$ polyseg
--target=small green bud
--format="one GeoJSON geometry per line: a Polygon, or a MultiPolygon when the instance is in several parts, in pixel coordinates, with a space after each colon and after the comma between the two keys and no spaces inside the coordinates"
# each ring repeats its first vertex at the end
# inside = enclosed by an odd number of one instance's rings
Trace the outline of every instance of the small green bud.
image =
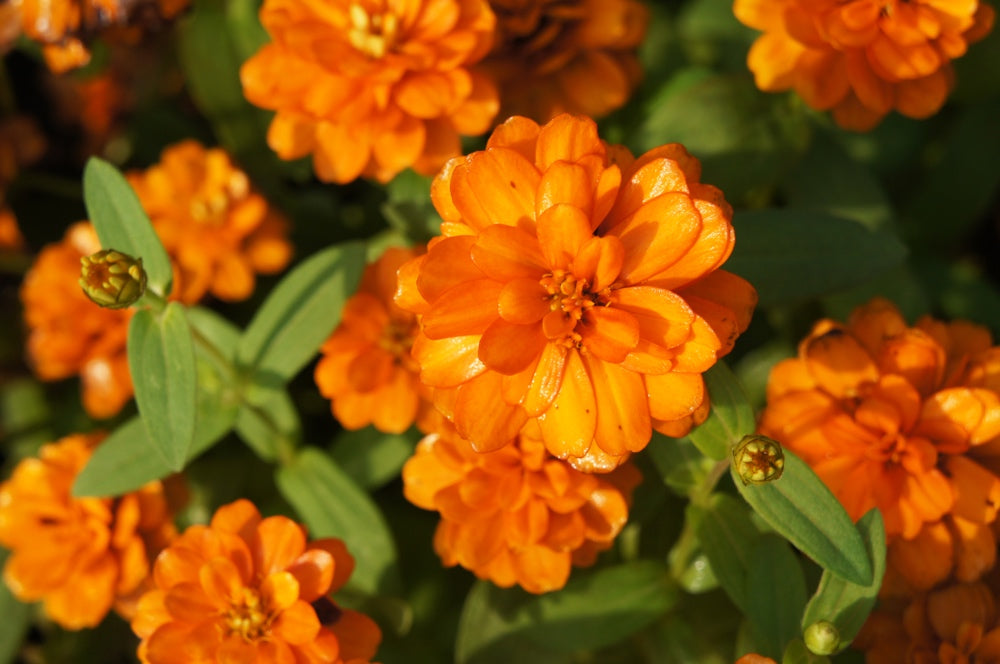
{"type": "Polygon", "coordinates": [[[834,654],[839,650],[840,644],[840,634],[836,627],[830,622],[822,620],[809,625],[804,632],[804,640],[807,647],[811,652],[817,655],[830,655],[834,654]]]}
{"type": "Polygon", "coordinates": [[[147,280],[146,274],[142,267],[142,259],[133,257],[109,248],[81,258],[81,276],[79,284],[89,299],[101,307],[116,309],[128,307],[139,299],[145,291],[147,280]]]}
{"type": "Polygon", "coordinates": [[[781,476],[784,466],[784,458],[781,446],[778,442],[764,436],[756,435],[746,435],[733,449],[733,461],[735,469],[744,484],[759,484],[777,480],[781,476]]]}

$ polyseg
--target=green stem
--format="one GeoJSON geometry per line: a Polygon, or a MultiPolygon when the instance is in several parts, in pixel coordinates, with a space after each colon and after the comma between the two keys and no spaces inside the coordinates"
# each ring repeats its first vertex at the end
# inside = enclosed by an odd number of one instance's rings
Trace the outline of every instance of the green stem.
{"type": "Polygon", "coordinates": [[[717,462],[712,469],[691,492],[689,497],[692,503],[699,505],[705,504],[708,500],[722,476],[728,471],[730,464],[728,458],[717,462]]]}

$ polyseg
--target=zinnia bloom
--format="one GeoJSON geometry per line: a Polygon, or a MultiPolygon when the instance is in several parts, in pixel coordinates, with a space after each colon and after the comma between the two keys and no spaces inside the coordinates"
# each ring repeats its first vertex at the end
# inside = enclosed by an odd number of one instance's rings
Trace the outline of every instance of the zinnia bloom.
{"type": "Polygon", "coordinates": [[[631,464],[623,465],[609,475],[584,474],[548,454],[538,436],[528,433],[529,429],[513,444],[487,454],[476,452],[469,443],[448,430],[426,436],[403,468],[404,493],[408,500],[422,508],[441,512],[441,519],[434,538],[434,547],[445,566],[459,565],[504,588],[517,584],[531,593],[544,593],[564,587],[572,566],[591,566],[599,552],[610,547],[627,520],[632,491],[642,478],[631,464]]]}
{"type": "Polygon", "coordinates": [[[37,458],[28,458],[17,465],[9,479],[0,485],[0,545],[12,550],[3,572],[4,580],[15,596],[25,602],[42,601],[45,613],[58,624],[70,630],[96,626],[113,607],[127,617],[148,576],[153,558],[176,536],[170,504],[161,481],[152,482],[138,490],[116,498],[72,498],[70,489],[78,473],[86,464],[103,435],[71,435],[42,447],[37,458]]]}
{"type": "Polygon", "coordinates": [[[471,68],[490,48],[495,19],[485,0],[334,0],[325,3],[308,0],[266,0],[259,17],[273,40],[242,66],[241,75],[245,96],[254,105],[277,111],[268,134],[268,143],[283,159],[295,159],[312,153],[315,172],[324,181],[344,183],[363,175],[386,182],[408,166],[424,174],[434,174],[448,158],[460,153],[459,135],[477,135],[488,130],[498,109],[497,94],[488,78],[471,68]]]}
{"type": "Polygon", "coordinates": [[[200,301],[208,292],[220,299],[236,302],[251,296],[255,286],[255,273],[270,274],[283,270],[291,258],[292,249],[286,238],[288,222],[250,185],[248,177],[233,164],[226,152],[218,148],[207,149],[195,141],[187,140],[164,149],[160,162],[146,170],[129,173],[128,177],[175,267],[174,297],[186,303],[200,301]]]}
{"type": "Polygon", "coordinates": [[[50,69],[58,74],[88,64],[91,55],[87,45],[98,35],[112,42],[133,43],[141,38],[144,28],[158,28],[163,21],[176,17],[188,4],[188,0],[140,0],[132,2],[120,2],[113,0],[21,0],[11,3],[19,13],[20,28],[24,35],[41,44],[44,57],[50,69]]]}
{"type": "Polygon", "coordinates": [[[524,115],[539,121],[545,121],[563,112],[600,117],[624,105],[641,77],[641,71],[635,52],[644,37],[648,19],[648,10],[643,3],[632,0],[489,0],[497,19],[497,36],[493,51],[483,65],[496,78],[501,90],[501,117],[524,115]]]}
{"type": "Polygon", "coordinates": [[[361,664],[373,658],[382,636],[377,626],[365,615],[338,607],[329,596],[347,581],[355,563],[340,540],[324,539],[307,543],[305,529],[283,515],[263,518],[251,502],[242,499],[218,509],[208,526],[191,526],[157,557],[153,573],[154,588],[141,597],[131,627],[142,640],[138,653],[144,664],[222,663],[241,662],[262,664],[276,662],[307,664],[361,664]]]}
{"type": "Polygon", "coordinates": [[[562,115],[542,127],[523,117],[512,118],[494,132],[485,150],[452,161],[434,183],[431,196],[444,221],[427,254],[401,267],[397,303],[422,315],[422,328],[412,348],[424,383],[434,388],[435,405],[479,451],[494,451],[511,441],[528,421],[537,422],[548,451],[584,470],[609,470],[649,442],[653,427],[669,435],[683,435],[709,409],[701,374],[728,351],[749,322],[757,292],[743,279],[719,269],[732,251],[735,239],[730,208],[717,188],[699,182],[700,164],[677,143],[657,148],[636,159],[623,148],[604,145],[592,120],[562,115]]]}
{"type": "Polygon", "coordinates": [[[865,652],[866,664],[985,664],[1000,661],[1000,622],[998,613],[996,583],[951,583],[904,602],[899,601],[884,603],[870,617],[852,646],[865,652]]]}
{"type": "MultiPolygon", "coordinates": [[[[292,248],[285,237],[287,223],[250,187],[245,174],[234,168],[224,152],[188,141],[165,150],[161,165],[128,175],[173,263],[175,284],[171,298],[190,304],[198,301],[209,293],[224,299],[241,299],[250,295],[255,285],[255,272],[268,273],[282,269],[290,258],[292,248]]],[[[134,391],[128,371],[126,343],[130,310],[105,310],[91,303],[78,286],[82,258],[102,249],[90,223],[81,222],[69,228],[62,241],[43,248],[25,278],[20,292],[28,331],[27,352],[36,374],[43,380],[56,380],[81,375],[84,407],[91,416],[102,419],[116,414],[131,398],[134,391]]]]}
{"type": "Polygon", "coordinates": [[[954,565],[967,581],[976,579],[993,564],[996,546],[990,527],[1000,507],[1000,355],[987,329],[964,322],[947,324],[926,317],[910,328],[892,303],[878,298],[854,311],[845,325],[829,320],[820,320],[799,347],[798,357],[780,362],[773,368],[768,387],[768,401],[759,429],[806,460],[856,520],[874,506],[881,510],[890,539],[889,577],[898,572],[915,588],[928,588],[948,577],[954,565]]]}
{"type": "Polygon", "coordinates": [[[912,118],[925,118],[939,111],[954,84],[951,60],[964,55],[969,44],[985,36],[991,28],[995,12],[987,3],[978,1],[932,0],[735,0],[734,11],[740,21],[765,33],[752,46],[747,61],[761,91],[795,90],[809,106],[821,110],[832,109],[835,121],[845,128],[864,131],[873,128],[892,109],[912,118]]]}
{"type": "Polygon", "coordinates": [[[418,420],[426,420],[431,406],[427,390],[419,380],[419,368],[410,356],[410,350],[418,328],[417,316],[396,306],[393,301],[396,285],[396,272],[400,265],[424,252],[416,249],[390,248],[375,262],[367,266],[357,292],[345,305],[340,324],[321,348],[321,358],[315,369],[315,379],[321,393],[331,400],[332,412],[345,428],[353,430],[372,424],[379,430],[388,433],[402,433],[418,420]]]}

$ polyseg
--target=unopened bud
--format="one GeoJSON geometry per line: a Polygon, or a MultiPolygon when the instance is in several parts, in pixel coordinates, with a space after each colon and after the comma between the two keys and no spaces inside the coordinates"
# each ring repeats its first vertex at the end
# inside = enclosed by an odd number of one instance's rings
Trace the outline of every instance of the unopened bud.
{"type": "Polygon", "coordinates": [[[102,307],[116,309],[128,307],[139,299],[145,291],[147,278],[142,266],[142,258],[135,258],[109,248],[81,258],[81,276],[79,283],[84,292],[90,300],[102,307]]]}
{"type": "Polygon", "coordinates": [[[758,435],[746,435],[734,448],[732,453],[736,471],[742,480],[744,484],[758,484],[777,480],[781,476],[784,466],[784,456],[781,446],[778,442],[766,437],[758,435]]]}
{"type": "Polygon", "coordinates": [[[808,626],[803,635],[806,646],[813,654],[820,655],[830,655],[834,654],[839,650],[840,644],[840,637],[839,632],[833,624],[824,620],[820,620],[808,626]]]}

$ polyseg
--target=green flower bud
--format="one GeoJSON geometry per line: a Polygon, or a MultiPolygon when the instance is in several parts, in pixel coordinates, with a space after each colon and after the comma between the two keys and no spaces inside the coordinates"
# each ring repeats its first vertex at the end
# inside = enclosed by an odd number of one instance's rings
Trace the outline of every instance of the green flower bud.
{"type": "Polygon", "coordinates": [[[807,647],[813,654],[820,655],[830,655],[834,654],[839,650],[840,644],[840,633],[832,623],[822,620],[809,625],[804,632],[804,640],[807,647]]]}
{"type": "Polygon", "coordinates": [[[735,469],[744,484],[758,484],[777,480],[781,476],[784,466],[784,460],[782,448],[778,442],[766,437],[758,435],[746,435],[733,449],[733,461],[735,469]]]}
{"type": "Polygon", "coordinates": [[[147,278],[142,266],[142,258],[135,258],[109,248],[81,258],[81,276],[79,284],[89,299],[101,307],[116,309],[128,307],[139,299],[145,291],[147,278]]]}

